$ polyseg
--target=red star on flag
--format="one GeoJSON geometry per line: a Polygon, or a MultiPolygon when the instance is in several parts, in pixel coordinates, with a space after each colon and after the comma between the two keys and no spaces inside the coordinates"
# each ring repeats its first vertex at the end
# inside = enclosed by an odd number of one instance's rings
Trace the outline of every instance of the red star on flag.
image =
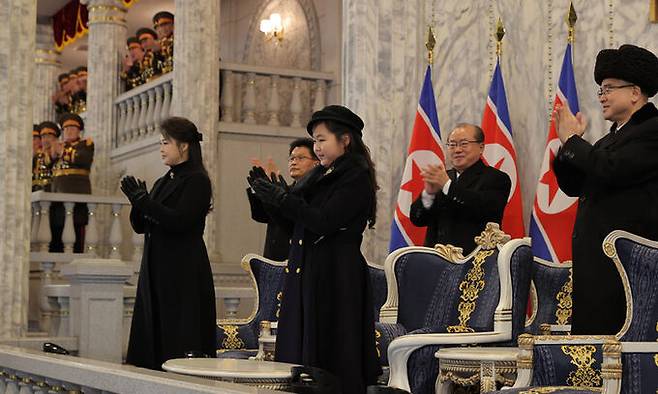
{"type": "Polygon", "coordinates": [[[424,188],[424,182],[420,174],[421,170],[416,163],[416,161],[412,159],[412,175],[410,179],[405,183],[401,185],[400,189],[403,190],[408,191],[412,193],[412,201],[415,201],[421,193],[424,188]]]}
{"type": "Polygon", "coordinates": [[[548,170],[545,172],[539,182],[545,184],[549,187],[549,198],[548,205],[551,205],[554,198],[559,188],[558,186],[557,179],[554,173],[551,168],[551,164],[555,158],[555,153],[551,150],[549,150],[550,157],[548,170]]]}

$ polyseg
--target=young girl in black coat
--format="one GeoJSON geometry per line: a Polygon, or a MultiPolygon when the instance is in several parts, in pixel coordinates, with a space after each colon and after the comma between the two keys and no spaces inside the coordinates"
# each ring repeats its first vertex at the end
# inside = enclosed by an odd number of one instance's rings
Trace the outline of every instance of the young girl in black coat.
{"type": "Polygon", "coordinates": [[[338,377],[343,393],[364,393],[368,384],[374,384],[381,371],[375,349],[373,305],[367,264],[360,250],[363,232],[368,224],[371,228],[375,222],[377,184],[374,167],[367,148],[362,140],[363,121],[346,107],[332,105],[314,113],[306,129],[314,138],[314,150],[321,163],[301,180],[290,190],[253,172],[249,181],[258,198],[271,207],[282,219],[290,221],[294,227],[279,320],[275,357],[277,361],[302,364],[327,370],[338,377]]]}
{"type": "Polygon", "coordinates": [[[133,205],[130,216],[132,227],[136,232],[145,234],[144,248],[126,362],[141,367],[160,370],[162,363],[169,359],[183,357],[187,351],[201,352],[214,357],[216,320],[214,284],[209,261],[203,237],[206,216],[211,206],[211,184],[202,160],[200,143],[202,136],[193,123],[184,118],[173,117],[162,122],[160,149],[163,163],[171,169],[153,185],[153,189],[148,194],[145,183],[129,175],[121,180],[121,189],[133,205]]]}

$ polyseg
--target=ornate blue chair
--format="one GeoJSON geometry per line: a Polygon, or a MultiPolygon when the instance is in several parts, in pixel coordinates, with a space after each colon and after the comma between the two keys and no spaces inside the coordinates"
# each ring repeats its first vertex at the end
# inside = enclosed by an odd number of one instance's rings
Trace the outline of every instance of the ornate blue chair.
{"type": "MultiPolygon", "coordinates": [[[[621,329],[615,336],[605,337],[559,336],[543,336],[535,337],[525,334],[518,339],[522,350],[517,360],[518,376],[513,388],[521,391],[541,387],[544,393],[551,386],[571,386],[582,390],[599,391],[616,394],[621,392],[631,394],[654,393],[658,386],[658,304],[658,243],[623,231],[617,230],[608,235],[603,242],[603,250],[616,266],[622,281],[627,302],[626,319],[621,329]]],[[[504,390],[499,393],[508,393],[516,391],[504,390]]]]}
{"type": "Polygon", "coordinates": [[[379,321],[380,314],[380,310],[386,300],[387,294],[387,286],[385,272],[383,266],[368,263],[368,270],[371,284],[373,300],[374,316],[374,321],[379,321]]]}
{"type": "Polygon", "coordinates": [[[564,332],[570,331],[572,308],[572,289],[571,260],[558,264],[534,258],[530,296],[532,303],[532,313],[526,322],[526,332],[533,334],[548,334],[555,331],[564,332]]]}
{"type": "Polygon", "coordinates": [[[251,278],[256,294],[253,310],[250,316],[246,319],[221,319],[217,321],[217,358],[238,358],[245,359],[256,355],[258,348],[258,339],[261,321],[278,321],[278,315],[284,282],[284,273],[288,262],[281,262],[273,261],[255,254],[248,254],[242,260],[241,265],[251,278]]]}
{"type": "Polygon", "coordinates": [[[489,223],[481,235],[476,238],[477,248],[466,257],[462,256],[461,249],[448,245],[438,245],[434,248],[416,247],[403,248],[391,253],[384,264],[388,285],[388,297],[380,313],[380,322],[376,323],[379,351],[383,364],[391,366],[388,385],[420,394],[434,392],[434,386],[438,373],[438,363],[434,355],[441,346],[490,343],[510,344],[523,329],[531,274],[532,259],[529,238],[509,241],[509,236],[501,232],[497,224],[489,223]]]}

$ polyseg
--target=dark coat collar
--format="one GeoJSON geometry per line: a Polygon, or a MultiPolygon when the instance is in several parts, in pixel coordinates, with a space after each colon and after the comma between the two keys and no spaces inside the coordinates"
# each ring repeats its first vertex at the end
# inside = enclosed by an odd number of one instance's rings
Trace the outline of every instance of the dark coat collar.
{"type": "Polygon", "coordinates": [[[189,160],[171,167],[164,177],[160,178],[154,187],[151,193],[151,199],[159,201],[163,201],[176,190],[178,186],[182,184],[183,180],[192,174],[200,172],[197,166],[194,166],[189,160]]]}
{"type": "Polygon", "coordinates": [[[486,166],[483,162],[481,158],[461,173],[457,179],[457,175],[456,177],[457,172],[454,168],[450,170],[453,172],[453,176],[448,175],[453,180],[457,180],[461,183],[474,179],[483,171],[486,166]]]}
{"type": "MultiPolygon", "coordinates": [[[[628,122],[620,128],[620,133],[626,125],[635,125],[640,124],[650,119],[658,116],[658,111],[653,103],[649,102],[634,113],[632,115],[628,122]]],[[[614,122],[610,129],[611,132],[615,132],[617,128],[617,122],[614,122]]]]}
{"type": "Polygon", "coordinates": [[[330,182],[331,180],[336,179],[352,171],[359,170],[367,170],[368,166],[364,157],[350,153],[346,153],[335,160],[330,167],[326,168],[320,165],[317,166],[296,183],[292,190],[295,192],[302,192],[308,189],[309,187],[318,183],[330,182]]]}

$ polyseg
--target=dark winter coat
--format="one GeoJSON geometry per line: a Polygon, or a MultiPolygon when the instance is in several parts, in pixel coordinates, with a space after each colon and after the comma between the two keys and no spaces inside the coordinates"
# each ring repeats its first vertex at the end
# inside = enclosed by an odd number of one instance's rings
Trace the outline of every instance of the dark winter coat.
{"type": "Polygon", "coordinates": [[[290,246],[290,238],[291,234],[290,230],[281,225],[274,220],[269,212],[272,208],[266,209],[262,201],[256,197],[251,188],[247,188],[247,194],[250,205],[252,219],[258,222],[267,224],[265,241],[263,253],[264,257],[277,261],[287,260],[290,246]]]}
{"type": "Polygon", "coordinates": [[[615,334],[621,327],[625,317],[625,300],[622,285],[615,267],[610,259],[603,254],[602,241],[612,230],[621,229],[651,239],[658,239],[658,128],[658,110],[650,102],[633,114],[631,118],[619,131],[615,131],[617,124],[612,124],[611,132],[592,145],[578,136],[571,137],[561,148],[552,165],[560,187],[567,195],[580,198],[572,236],[573,282],[573,301],[572,334],[615,334]]]}
{"type": "Polygon", "coordinates": [[[452,181],[447,196],[441,192],[437,193],[433,203],[428,210],[422,205],[422,196],[418,197],[413,203],[410,210],[410,221],[417,226],[428,226],[424,246],[433,247],[438,243],[449,244],[463,248],[464,254],[470,253],[475,247],[474,237],[480,234],[484,229],[487,222],[494,222],[500,224],[510,191],[511,183],[509,176],[503,172],[486,165],[479,159],[457,178],[455,169],[451,169],[446,172],[452,181]]]}
{"type": "Polygon", "coordinates": [[[375,349],[374,324],[371,286],[366,262],[360,251],[363,232],[374,203],[371,183],[367,165],[361,156],[346,154],[336,160],[333,166],[327,169],[321,166],[316,167],[286,196],[279,212],[295,223],[277,334],[276,360],[322,368],[339,377],[344,393],[364,393],[366,384],[373,384],[381,371],[375,349]]]}
{"type": "Polygon", "coordinates": [[[170,169],[165,176],[157,180],[147,201],[132,208],[130,217],[133,228],[136,232],[145,234],[144,247],[126,362],[141,367],[160,370],[163,362],[169,359],[182,357],[186,351],[195,350],[214,356],[216,347],[215,339],[216,321],[215,298],[213,278],[203,237],[205,222],[211,199],[211,186],[208,177],[189,163],[185,162],[170,169]]]}

